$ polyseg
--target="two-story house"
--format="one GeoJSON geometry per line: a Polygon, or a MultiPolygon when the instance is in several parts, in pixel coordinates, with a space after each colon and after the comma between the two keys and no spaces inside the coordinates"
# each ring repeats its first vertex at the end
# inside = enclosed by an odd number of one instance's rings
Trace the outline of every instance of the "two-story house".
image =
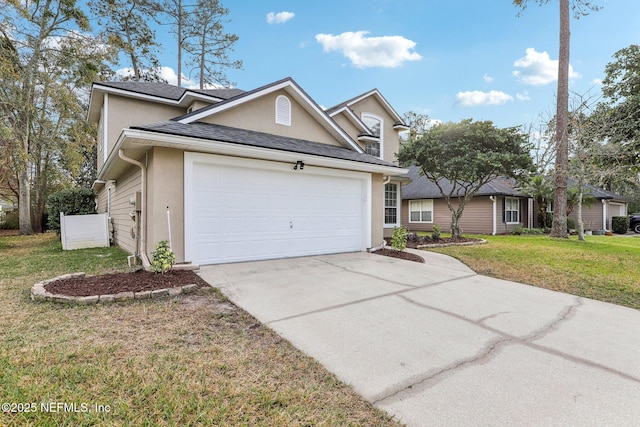
{"type": "Polygon", "coordinates": [[[156,243],[169,239],[178,262],[209,264],[365,250],[381,244],[385,235],[400,222],[400,183],[407,170],[396,166],[395,155],[399,146],[398,132],[406,128],[401,118],[376,89],[325,111],[289,77],[250,91],[234,89],[193,90],[159,83],[121,82],[102,82],[93,84],[88,116],[91,121],[98,124],[98,175],[94,187],[98,193],[98,212],[108,212],[113,242],[140,258],[146,266],[156,243]]]}

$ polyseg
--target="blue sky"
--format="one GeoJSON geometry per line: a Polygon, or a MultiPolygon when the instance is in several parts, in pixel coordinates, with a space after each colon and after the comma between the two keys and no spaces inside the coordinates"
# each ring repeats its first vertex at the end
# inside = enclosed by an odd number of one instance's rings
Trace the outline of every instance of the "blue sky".
{"type": "MultiPolygon", "coordinates": [[[[511,0],[377,0],[307,1],[221,0],[230,11],[227,30],[238,35],[239,41],[231,57],[245,62],[242,70],[231,70],[228,74],[237,87],[247,90],[290,76],[322,106],[328,107],[377,87],[400,114],[412,110],[442,121],[458,121],[462,119],[491,120],[499,126],[530,125],[541,114],[548,117],[554,113],[558,51],[558,1],[554,0],[541,7],[533,0],[521,16],[511,0]]],[[[571,91],[583,94],[590,90],[599,94],[599,82],[604,76],[604,68],[617,50],[640,42],[640,3],[636,0],[592,0],[603,9],[571,22],[571,91]]],[[[160,38],[163,48],[160,58],[163,66],[176,70],[174,40],[166,33],[160,38]]]]}

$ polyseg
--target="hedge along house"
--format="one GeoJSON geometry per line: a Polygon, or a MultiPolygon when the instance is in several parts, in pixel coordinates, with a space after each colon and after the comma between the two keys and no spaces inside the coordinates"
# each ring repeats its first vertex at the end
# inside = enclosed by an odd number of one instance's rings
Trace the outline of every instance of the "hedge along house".
{"type": "Polygon", "coordinates": [[[98,125],[98,175],[94,187],[98,192],[98,212],[108,212],[114,243],[142,259],[145,266],[157,242],[170,239],[178,262],[208,264],[364,250],[383,243],[385,217],[385,185],[408,171],[392,163],[399,144],[397,132],[406,128],[399,117],[378,91],[374,90],[351,101],[347,109],[325,112],[290,77],[247,92],[236,89],[191,90],[159,83],[122,82],[93,83],[88,119],[98,125]],[[370,144],[377,144],[382,149],[377,154],[370,144]],[[368,121],[370,117],[380,118],[378,122],[368,121]]]}
{"type": "MultiPolygon", "coordinates": [[[[534,226],[533,217],[533,203],[531,199],[516,188],[515,180],[503,178],[497,178],[480,188],[477,194],[467,203],[459,223],[463,233],[484,234],[505,234],[518,227],[530,228],[534,226]]],[[[431,231],[436,223],[444,231],[450,230],[451,220],[451,214],[446,201],[435,184],[420,174],[420,168],[416,166],[411,166],[407,175],[411,182],[402,188],[402,225],[406,226],[409,231],[431,231]]],[[[441,184],[446,192],[450,191],[452,184],[443,180],[441,184]]],[[[458,207],[455,197],[452,201],[453,206],[458,207]]]]}

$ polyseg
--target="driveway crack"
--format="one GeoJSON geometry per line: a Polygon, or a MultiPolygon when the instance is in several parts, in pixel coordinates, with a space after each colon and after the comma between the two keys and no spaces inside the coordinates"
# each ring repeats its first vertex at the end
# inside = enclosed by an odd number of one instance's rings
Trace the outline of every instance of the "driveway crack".
{"type": "Polygon", "coordinates": [[[576,312],[583,303],[581,298],[575,296],[573,304],[563,307],[555,318],[529,334],[522,336],[517,336],[506,333],[483,323],[487,319],[504,313],[499,313],[474,320],[452,312],[418,302],[404,295],[397,294],[398,297],[416,306],[444,314],[474,325],[498,335],[497,339],[491,341],[478,353],[470,357],[455,362],[434,372],[427,372],[421,379],[414,376],[406,382],[397,384],[395,390],[388,389],[386,394],[376,397],[373,403],[377,404],[394,398],[418,386],[434,385],[464,368],[485,362],[500,348],[512,344],[520,344],[545,353],[586,366],[613,374],[640,384],[640,378],[602,364],[549,348],[534,342],[541,339],[575,316],[576,312]]]}

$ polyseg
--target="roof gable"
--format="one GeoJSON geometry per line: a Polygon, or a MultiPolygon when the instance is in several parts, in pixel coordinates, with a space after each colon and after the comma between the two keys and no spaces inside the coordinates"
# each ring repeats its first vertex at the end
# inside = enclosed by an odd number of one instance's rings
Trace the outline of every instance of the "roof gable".
{"type": "Polygon", "coordinates": [[[207,89],[203,90],[197,89],[192,89],[156,82],[146,82],[123,81],[119,82],[94,82],[92,86],[88,115],[89,120],[93,122],[97,122],[100,109],[103,104],[103,99],[105,94],[112,94],[124,97],[131,98],[169,105],[187,107],[196,100],[200,100],[209,103],[217,103],[238,95],[244,92],[242,89],[229,88],[207,89]]]}
{"type": "Polygon", "coordinates": [[[228,111],[275,92],[283,91],[296,102],[343,146],[351,149],[362,154],[363,151],[357,143],[351,139],[347,133],[328,115],[322,109],[292,78],[286,78],[281,80],[241,94],[220,102],[193,112],[173,119],[175,121],[184,124],[192,123],[206,119],[220,113],[228,111]]]}
{"type": "Polygon", "coordinates": [[[394,127],[406,127],[403,119],[395,110],[391,105],[377,89],[372,89],[372,90],[357,96],[326,110],[330,117],[344,111],[346,107],[351,108],[355,105],[371,97],[375,99],[391,117],[394,122],[394,127]]]}

